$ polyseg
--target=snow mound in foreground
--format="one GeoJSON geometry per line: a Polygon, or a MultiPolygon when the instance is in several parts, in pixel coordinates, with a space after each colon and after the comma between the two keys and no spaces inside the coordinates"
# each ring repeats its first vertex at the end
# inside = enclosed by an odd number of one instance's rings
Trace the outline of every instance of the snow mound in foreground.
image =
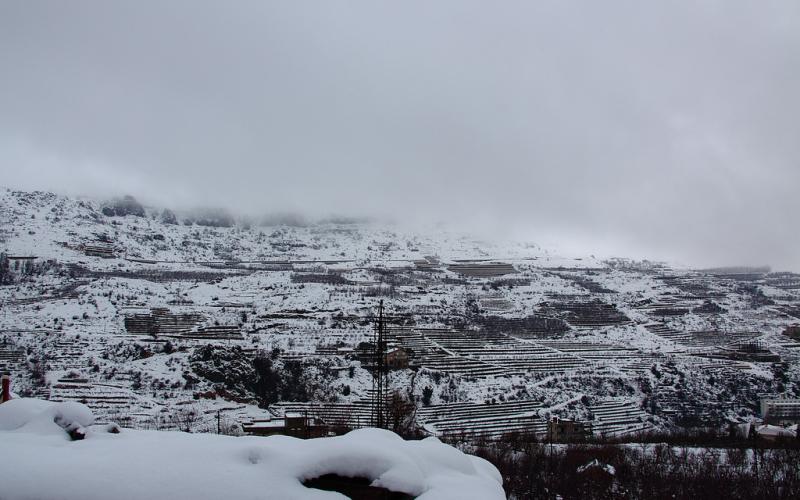
{"type": "Polygon", "coordinates": [[[92,425],[94,421],[94,417],[89,408],[80,403],[70,401],[59,403],[35,399],[21,398],[11,400],[0,405],[0,431],[12,431],[16,430],[64,436],[64,431],[71,432],[92,425]]]}
{"type": "Polygon", "coordinates": [[[498,471],[486,461],[463,453],[433,438],[406,442],[391,432],[375,429],[361,429],[340,437],[303,440],[282,436],[266,437],[238,437],[170,432],[126,430],[118,435],[88,429],[83,441],[69,441],[64,434],[65,425],[89,426],[93,420],[90,410],[77,403],[54,403],[30,399],[18,399],[0,405],[0,441],[4,444],[0,458],[3,498],[78,499],[227,499],[343,499],[341,494],[306,488],[302,481],[328,474],[369,479],[373,484],[423,499],[486,500],[505,498],[498,471]]]}

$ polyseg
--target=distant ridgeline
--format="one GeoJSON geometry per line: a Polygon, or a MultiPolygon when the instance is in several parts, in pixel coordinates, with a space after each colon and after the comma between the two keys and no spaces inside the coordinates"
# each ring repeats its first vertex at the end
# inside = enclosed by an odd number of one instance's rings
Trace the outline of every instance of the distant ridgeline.
{"type": "MultiPolygon", "coordinates": [[[[202,208],[194,211],[184,216],[182,221],[184,225],[189,225],[196,224],[200,226],[219,227],[233,227],[236,222],[234,218],[229,212],[224,209],[218,208],[202,208]]],[[[120,198],[115,198],[105,202],[101,205],[101,210],[102,214],[108,217],[122,217],[129,216],[144,217],[147,215],[144,206],[133,197],[134,196],[126,195],[120,198]]],[[[178,219],[174,212],[168,209],[164,209],[159,216],[162,223],[174,225],[178,223],[178,219]]]]}

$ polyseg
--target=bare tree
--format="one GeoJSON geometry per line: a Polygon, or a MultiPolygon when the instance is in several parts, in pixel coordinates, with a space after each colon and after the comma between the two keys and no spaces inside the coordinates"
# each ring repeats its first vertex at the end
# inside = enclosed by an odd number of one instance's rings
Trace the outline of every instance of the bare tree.
{"type": "Polygon", "coordinates": [[[193,406],[186,406],[176,409],[170,416],[171,422],[180,430],[188,433],[193,431],[200,420],[200,413],[196,407],[192,405],[193,406]]]}

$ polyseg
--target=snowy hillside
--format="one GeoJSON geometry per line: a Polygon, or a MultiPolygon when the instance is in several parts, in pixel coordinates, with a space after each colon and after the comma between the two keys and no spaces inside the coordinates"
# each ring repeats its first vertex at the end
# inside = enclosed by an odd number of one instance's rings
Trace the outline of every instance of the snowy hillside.
{"type": "Polygon", "coordinates": [[[515,430],[543,432],[546,417],[557,415],[591,422],[595,433],[617,435],[691,425],[721,425],[727,419],[750,419],[755,415],[759,393],[800,395],[798,356],[800,343],[782,332],[800,319],[800,275],[757,269],[688,270],[650,262],[562,258],[531,243],[487,242],[437,229],[413,231],[378,222],[335,220],[301,223],[285,219],[238,219],[218,210],[193,215],[140,206],[133,200],[93,200],[0,190],[0,250],[3,254],[0,329],[0,368],[13,374],[15,392],[51,400],[85,402],[101,421],[114,421],[133,428],[241,432],[242,424],[299,408],[330,420],[347,413],[347,426],[362,427],[372,379],[358,352],[372,337],[372,322],[379,300],[384,299],[391,320],[390,343],[410,354],[409,365],[390,372],[390,387],[418,408],[415,422],[427,432],[442,436],[453,434],[496,435],[515,430]]]}

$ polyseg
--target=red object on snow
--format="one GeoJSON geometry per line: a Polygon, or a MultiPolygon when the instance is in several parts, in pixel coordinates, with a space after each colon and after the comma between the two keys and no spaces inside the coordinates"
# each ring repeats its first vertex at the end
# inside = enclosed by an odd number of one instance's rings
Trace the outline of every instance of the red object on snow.
{"type": "Polygon", "coordinates": [[[9,375],[2,375],[2,395],[0,400],[0,404],[1,403],[11,400],[10,385],[11,381],[9,375]]]}

